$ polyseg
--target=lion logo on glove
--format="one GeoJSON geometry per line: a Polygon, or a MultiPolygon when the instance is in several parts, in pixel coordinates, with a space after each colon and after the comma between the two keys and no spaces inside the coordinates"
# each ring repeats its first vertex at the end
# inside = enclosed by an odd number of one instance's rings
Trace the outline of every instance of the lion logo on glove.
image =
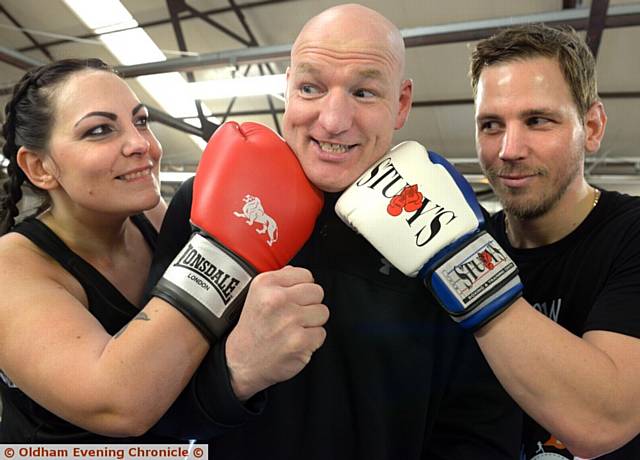
{"type": "Polygon", "coordinates": [[[244,205],[241,212],[234,212],[235,216],[248,219],[244,222],[250,226],[255,223],[262,224],[262,227],[255,229],[257,233],[262,234],[266,233],[268,236],[267,244],[271,246],[278,240],[278,228],[274,219],[265,212],[259,198],[248,193],[243,199],[244,205]]]}

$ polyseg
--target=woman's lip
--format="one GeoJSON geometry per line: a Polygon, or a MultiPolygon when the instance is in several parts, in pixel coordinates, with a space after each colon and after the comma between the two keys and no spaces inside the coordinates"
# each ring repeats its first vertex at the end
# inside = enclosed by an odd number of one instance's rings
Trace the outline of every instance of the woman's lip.
{"type": "Polygon", "coordinates": [[[116,177],[116,179],[123,180],[131,181],[136,180],[150,176],[153,174],[153,166],[147,166],[145,167],[137,168],[133,170],[127,172],[116,177]],[[141,177],[125,177],[128,176],[139,176],[141,177]]]}

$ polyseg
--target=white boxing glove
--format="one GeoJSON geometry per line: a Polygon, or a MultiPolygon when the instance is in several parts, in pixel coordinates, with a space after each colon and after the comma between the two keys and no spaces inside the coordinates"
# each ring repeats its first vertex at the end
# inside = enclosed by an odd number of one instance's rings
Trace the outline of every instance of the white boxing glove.
{"type": "Polygon", "coordinates": [[[407,276],[420,277],[451,317],[465,328],[476,330],[509,306],[522,294],[522,287],[515,264],[490,234],[484,230],[485,220],[472,188],[455,168],[440,155],[427,151],[419,142],[407,141],[396,146],[371,167],[343,193],[334,208],[341,219],[364,237],[391,263],[407,276]]]}

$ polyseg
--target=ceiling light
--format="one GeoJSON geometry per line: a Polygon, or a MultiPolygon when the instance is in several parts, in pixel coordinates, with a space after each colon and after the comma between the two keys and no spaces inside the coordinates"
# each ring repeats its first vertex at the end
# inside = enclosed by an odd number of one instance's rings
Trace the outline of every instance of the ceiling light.
{"type": "Polygon", "coordinates": [[[123,65],[132,65],[142,63],[166,60],[165,55],[142,28],[136,27],[137,28],[114,32],[102,35],[99,38],[105,45],[118,59],[123,65]]]}
{"type": "Polygon", "coordinates": [[[235,97],[254,96],[273,94],[284,94],[286,86],[286,74],[278,74],[276,75],[270,75],[251,77],[241,77],[233,79],[204,81],[202,82],[188,83],[188,90],[191,97],[202,100],[213,99],[222,99],[235,97]]]}
{"type": "Polygon", "coordinates": [[[101,34],[116,30],[121,30],[125,28],[137,27],[138,23],[133,18],[127,9],[121,4],[120,0],[101,0],[97,1],[77,0],[63,0],[67,5],[85,24],[97,34],[101,34]]]}
{"type": "MultiPolygon", "coordinates": [[[[167,60],[166,56],[143,29],[139,27],[137,23],[129,12],[119,0],[63,0],[67,5],[80,19],[84,24],[98,34],[103,33],[98,37],[121,64],[130,65],[167,60]]],[[[135,78],[147,92],[154,98],[161,108],[174,117],[197,117],[194,98],[190,96],[187,86],[187,82],[181,74],[175,72],[143,76],[135,78]]],[[[197,136],[188,136],[195,142],[200,150],[202,143],[195,140],[197,136]]],[[[215,123],[220,122],[214,118],[209,118],[215,123]]]]}

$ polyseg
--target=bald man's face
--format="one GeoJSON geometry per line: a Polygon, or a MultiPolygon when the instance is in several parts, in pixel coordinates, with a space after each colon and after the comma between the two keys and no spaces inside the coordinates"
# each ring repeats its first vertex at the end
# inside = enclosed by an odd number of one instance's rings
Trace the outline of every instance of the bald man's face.
{"type": "Polygon", "coordinates": [[[308,178],[322,190],[332,192],[344,190],[390,148],[394,130],[403,126],[411,104],[411,81],[401,81],[401,59],[384,34],[366,32],[359,36],[350,31],[347,38],[343,36],[344,25],[334,24],[329,34],[325,26],[304,31],[294,45],[291,66],[287,73],[287,104],[283,121],[284,137],[295,152],[308,178]]]}

